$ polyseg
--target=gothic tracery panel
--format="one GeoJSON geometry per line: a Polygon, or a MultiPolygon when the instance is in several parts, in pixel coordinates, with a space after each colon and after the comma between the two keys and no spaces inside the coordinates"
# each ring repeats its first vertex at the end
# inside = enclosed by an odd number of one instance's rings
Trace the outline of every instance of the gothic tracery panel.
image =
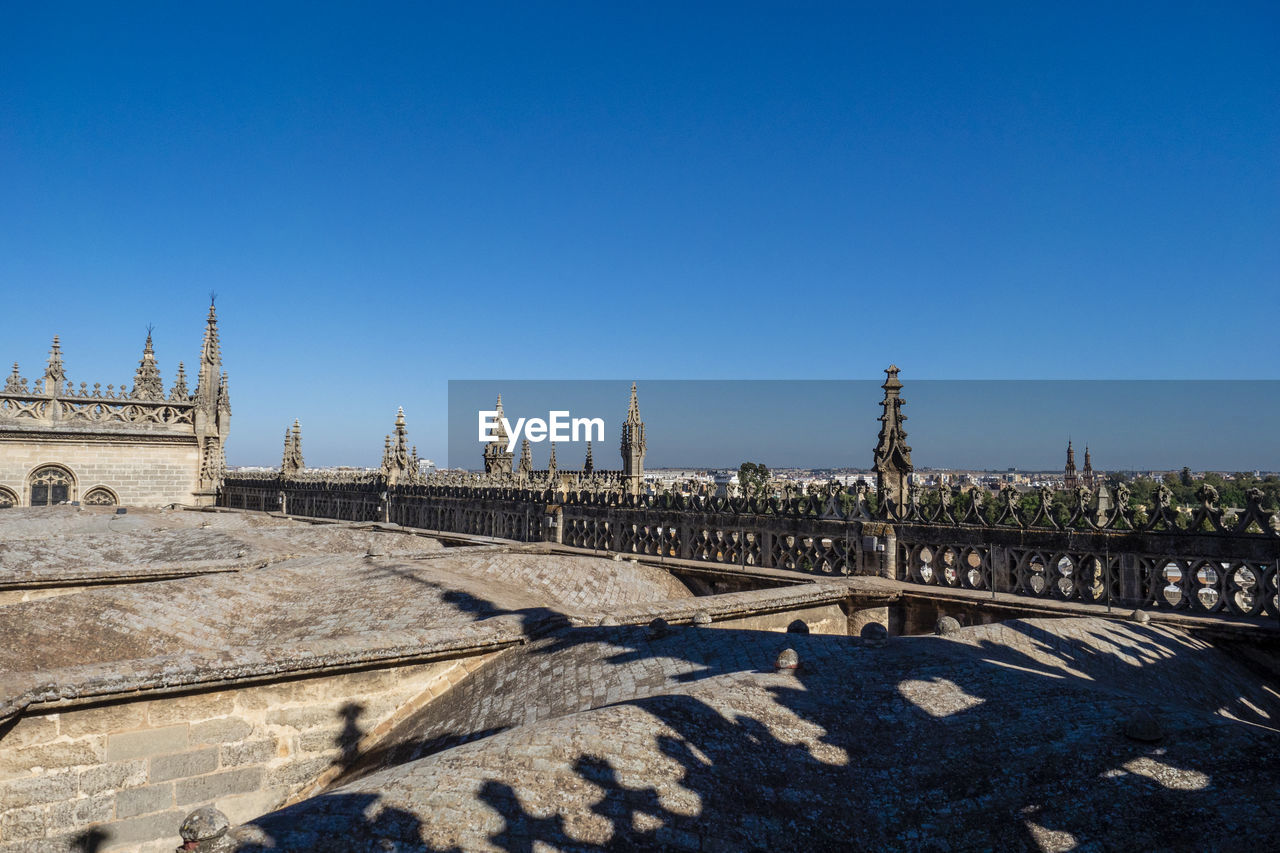
{"type": "Polygon", "coordinates": [[[30,506],[48,506],[74,500],[75,492],[74,478],[65,468],[49,465],[38,469],[31,474],[29,480],[30,506]]]}
{"type": "Polygon", "coordinates": [[[81,501],[82,504],[92,506],[114,506],[118,504],[117,498],[110,490],[103,487],[95,487],[85,494],[81,501]]]}

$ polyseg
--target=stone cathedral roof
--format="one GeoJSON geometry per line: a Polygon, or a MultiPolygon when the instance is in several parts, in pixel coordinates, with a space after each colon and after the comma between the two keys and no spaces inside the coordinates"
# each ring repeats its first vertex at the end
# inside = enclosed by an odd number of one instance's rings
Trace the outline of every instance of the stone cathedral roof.
{"type": "Polygon", "coordinates": [[[417,850],[637,849],[738,850],[806,849],[957,850],[1187,849],[1208,850],[1265,849],[1280,843],[1280,805],[1270,794],[1280,782],[1280,770],[1270,758],[1279,744],[1280,697],[1229,656],[1177,630],[1096,619],[1036,620],[960,630],[946,637],[896,638],[880,648],[851,638],[681,627],[656,638],[644,628],[581,628],[502,654],[449,702],[433,703],[403,727],[400,749],[385,751],[380,768],[253,822],[241,831],[242,850],[412,849],[417,850]],[[774,673],[769,665],[784,645],[798,651],[800,670],[774,673]]]}

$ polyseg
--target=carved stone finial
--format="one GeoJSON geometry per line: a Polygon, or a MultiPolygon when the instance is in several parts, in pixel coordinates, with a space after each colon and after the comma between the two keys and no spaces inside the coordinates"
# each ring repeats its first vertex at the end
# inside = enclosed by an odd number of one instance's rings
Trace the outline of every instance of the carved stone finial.
{"type": "Polygon", "coordinates": [[[282,475],[286,477],[294,477],[303,470],[305,465],[301,449],[300,424],[296,418],[291,429],[286,427],[285,436],[285,442],[281,470],[282,475]]]}
{"type": "Polygon", "coordinates": [[[152,335],[149,327],[144,347],[144,351],[135,375],[134,386],[130,397],[137,399],[164,399],[163,383],[154,354],[152,335]]]}
{"type": "Polygon", "coordinates": [[[173,402],[187,402],[191,396],[187,386],[187,380],[183,361],[179,362],[177,374],[173,385],[170,391],[168,399],[173,402]]]}
{"type": "Polygon", "coordinates": [[[65,382],[66,378],[59,341],[59,337],[55,335],[53,339],[46,370],[43,379],[43,386],[42,393],[47,394],[56,394],[62,387],[65,382]]]}
{"type": "Polygon", "coordinates": [[[899,370],[894,364],[885,370],[886,380],[881,387],[885,391],[882,403],[883,413],[878,419],[881,423],[878,443],[874,451],[873,464],[877,479],[877,492],[882,503],[901,508],[908,495],[908,482],[913,468],[910,456],[911,447],[906,444],[906,432],[903,425],[907,417],[900,411],[905,402],[900,395],[902,384],[898,378],[899,370]]]}
{"type": "Polygon", "coordinates": [[[524,479],[531,478],[533,469],[530,445],[528,439],[522,440],[522,449],[518,469],[519,475],[524,479]]]}
{"type": "Polygon", "coordinates": [[[636,495],[640,494],[644,476],[644,459],[647,449],[644,423],[640,416],[638,405],[637,384],[632,382],[627,418],[622,427],[621,448],[624,486],[629,494],[636,495]]]}
{"type": "Polygon", "coordinates": [[[483,454],[484,470],[486,474],[496,475],[511,474],[514,455],[504,421],[504,413],[501,394],[498,394],[495,408],[497,424],[493,434],[497,440],[485,444],[483,454]]]}
{"type": "Polygon", "coordinates": [[[26,392],[26,381],[20,376],[19,365],[16,361],[13,365],[12,372],[6,381],[4,392],[13,394],[26,392]]]}

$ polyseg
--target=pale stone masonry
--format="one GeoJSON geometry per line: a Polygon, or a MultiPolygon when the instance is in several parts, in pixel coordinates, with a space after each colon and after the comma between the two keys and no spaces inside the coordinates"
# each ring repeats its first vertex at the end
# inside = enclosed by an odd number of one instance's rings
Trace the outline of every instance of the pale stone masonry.
{"type": "Polygon", "coordinates": [[[174,847],[170,837],[185,814],[200,805],[215,804],[233,820],[243,821],[280,806],[327,774],[336,777],[346,757],[368,748],[369,743],[488,658],[478,657],[387,669],[341,674],[174,697],[114,703],[91,708],[23,716],[4,736],[0,756],[0,850],[21,849],[16,842],[56,838],[94,824],[108,839],[102,850],[168,851],[174,847]]]}
{"type": "Polygon", "coordinates": [[[172,387],[166,394],[149,331],[132,387],[70,382],[59,340],[55,335],[43,376],[29,383],[16,362],[0,391],[0,508],[74,503],[150,507],[172,504],[207,505],[214,503],[225,470],[224,451],[231,417],[227,376],[223,373],[216,314],[211,304],[193,393],[188,390],[184,365],[180,363],[172,387]]]}

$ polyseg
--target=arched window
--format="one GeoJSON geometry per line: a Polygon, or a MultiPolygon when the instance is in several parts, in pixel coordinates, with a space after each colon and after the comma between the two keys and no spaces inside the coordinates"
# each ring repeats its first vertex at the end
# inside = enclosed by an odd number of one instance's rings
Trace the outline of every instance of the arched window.
{"type": "Polygon", "coordinates": [[[37,469],[29,477],[30,506],[48,506],[74,500],[75,482],[70,472],[61,467],[49,465],[37,469]]]}
{"type": "Polygon", "coordinates": [[[19,500],[17,494],[5,487],[0,487],[0,509],[5,509],[15,507],[19,504],[19,500]]]}
{"type": "Polygon", "coordinates": [[[118,504],[118,500],[115,494],[109,489],[99,486],[89,490],[81,500],[82,504],[90,506],[114,506],[118,504]]]}

